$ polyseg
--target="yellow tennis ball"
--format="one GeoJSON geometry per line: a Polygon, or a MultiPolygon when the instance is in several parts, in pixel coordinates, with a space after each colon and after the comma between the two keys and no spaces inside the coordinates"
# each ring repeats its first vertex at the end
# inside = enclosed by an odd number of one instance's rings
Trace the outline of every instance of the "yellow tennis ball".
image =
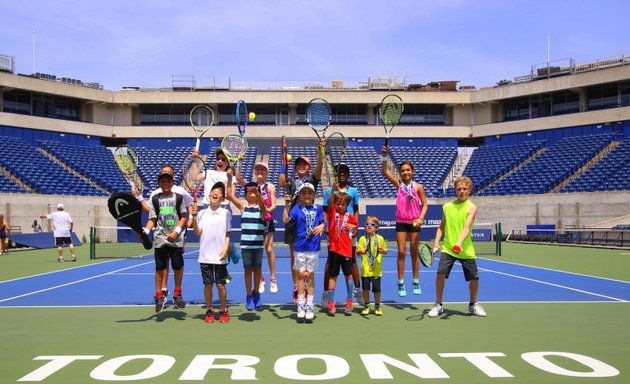
{"type": "Polygon", "coordinates": [[[249,112],[248,116],[249,122],[254,122],[256,118],[256,114],[253,112],[249,112]]]}
{"type": "Polygon", "coordinates": [[[291,161],[292,158],[291,154],[287,154],[287,161],[291,161]]]}

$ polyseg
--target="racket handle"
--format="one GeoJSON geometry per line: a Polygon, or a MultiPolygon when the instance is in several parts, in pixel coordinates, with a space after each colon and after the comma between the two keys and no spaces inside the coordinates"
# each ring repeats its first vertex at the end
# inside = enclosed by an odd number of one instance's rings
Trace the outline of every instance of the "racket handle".
{"type": "Polygon", "coordinates": [[[198,151],[199,151],[200,145],[200,138],[197,138],[196,141],[195,149],[198,151]]]}
{"type": "Polygon", "coordinates": [[[388,147],[389,138],[387,136],[384,140],[383,145],[384,147],[388,147]]]}

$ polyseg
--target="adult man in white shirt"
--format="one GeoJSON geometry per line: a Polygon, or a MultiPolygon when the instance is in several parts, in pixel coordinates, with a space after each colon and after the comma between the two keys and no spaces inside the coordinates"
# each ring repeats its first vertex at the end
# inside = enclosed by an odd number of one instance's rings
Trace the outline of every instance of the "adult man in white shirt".
{"type": "Polygon", "coordinates": [[[58,257],[57,262],[64,262],[63,253],[63,245],[67,243],[74,263],[76,258],[72,241],[71,234],[73,227],[73,223],[72,219],[68,213],[64,211],[64,205],[60,203],[57,206],[57,211],[46,216],[40,216],[41,220],[45,218],[51,220],[53,227],[53,233],[58,251],[58,257]]]}

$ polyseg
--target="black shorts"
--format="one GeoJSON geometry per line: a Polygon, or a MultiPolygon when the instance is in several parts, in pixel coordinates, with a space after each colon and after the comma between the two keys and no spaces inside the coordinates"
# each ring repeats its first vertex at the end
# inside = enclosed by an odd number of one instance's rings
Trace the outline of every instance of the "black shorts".
{"type": "Polygon", "coordinates": [[[332,278],[339,276],[340,269],[346,277],[352,275],[352,257],[345,257],[329,250],[329,276],[332,278]]]}
{"type": "Polygon", "coordinates": [[[275,231],[275,224],[273,220],[274,219],[268,221],[264,221],[264,232],[265,234],[270,233],[274,233],[275,231]]]}
{"type": "Polygon", "coordinates": [[[459,261],[463,268],[464,276],[466,281],[475,280],[479,280],[478,269],[476,259],[463,259],[457,258],[445,252],[442,252],[440,257],[439,266],[438,264],[437,274],[444,274],[448,278],[455,262],[455,261],[459,261]]]}
{"type": "Polygon", "coordinates": [[[285,224],[285,230],[284,243],[287,244],[294,244],[295,242],[296,237],[297,233],[297,224],[293,221],[289,221],[289,222],[285,224]]]}
{"type": "Polygon", "coordinates": [[[168,266],[168,261],[170,258],[172,269],[175,270],[180,270],[184,265],[183,252],[183,248],[167,246],[164,246],[159,248],[155,248],[154,256],[155,260],[156,271],[165,270],[168,266]]]}
{"type": "Polygon", "coordinates": [[[361,278],[362,286],[364,291],[369,291],[371,285],[373,293],[377,293],[381,292],[381,277],[363,277],[361,278]]]}
{"type": "Polygon", "coordinates": [[[395,229],[396,232],[417,233],[421,232],[420,231],[421,226],[414,227],[413,224],[409,223],[402,223],[396,222],[395,229]]]}
{"type": "Polygon", "coordinates": [[[204,285],[221,284],[226,284],[229,277],[229,274],[227,268],[227,264],[214,264],[200,263],[200,267],[202,279],[204,285]]]}
{"type": "Polygon", "coordinates": [[[55,237],[55,242],[56,246],[60,247],[64,245],[71,245],[72,243],[71,237],[55,237]]]}

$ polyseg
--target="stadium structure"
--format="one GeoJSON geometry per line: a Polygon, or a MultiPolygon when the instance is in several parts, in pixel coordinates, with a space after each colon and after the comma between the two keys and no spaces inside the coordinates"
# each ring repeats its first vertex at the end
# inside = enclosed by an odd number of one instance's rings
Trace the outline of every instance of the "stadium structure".
{"type": "MultiPolygon", "coordinates": [[[[502,222],[504,234],[519,230],[531,224],[552,224],[557,228],[611,227],[630,223],[630,55],[578,64],[573,59],[524,67],[524,75],[486,87],[459,85],[457,81],[433,81],[426,84],[412,84],[400,76],[376,76],[354,84],[340,80],[298,83],[241,83],[228,79],[199,76],[173,76],[171,85],[160,89],[129,86],[119,90],[105,90],[101,84],[46,73],[15,74],[13,57],[0,55],[0,210],[15,227],[28,228],[34,218],[54,210],[57,203],[65,203],[74,218],[76,233],[85,235],[92,225],[115,225],[106,207],[107,195],[130,188],[114,163],[112,149],[124,143],[137,148],[140,159],[139,171],[146,192],[156,187],[156,174],[161,163],[168,162],[178,166],[193,147],[196,139],[189,125],[189,111],[197,104],[207,104],[215,110],[216,122],[202,142],[201,153],[209,153],[227,133],[237,133],[234,112],[237,101],[243,99],[258,118],[246,130],[250,148],[243,162],[244,174],[251,173],[255,161],[269,161],[271,181],[277,184],[280,161],[280,136],[286,135],[292,156],[303,154],[316,157],[316,136],[305,121],[305,109],[311,98],[325,98],[331,105],[332,121],[327,133],[339,131],[350,140],[346,160],[352,170],[351,181],[360,190],[361,204],[394,204],[395,189],[381,176],[379,155],[384,135],[377,108],[384,95],[395,92],[406,104],[402,118],[391,134],[389,164],[393,172],[402,160],[411,159],[416,167],[416,180],[425,186],[430,204],[442,204],[453,196],[452,181],[461,174],[471,177],[475,185],[473,198],[480,208],[478,222],[502,222]]],[[[332,172],[326,165],[322,185],[327,187],[332,172]]]]}

